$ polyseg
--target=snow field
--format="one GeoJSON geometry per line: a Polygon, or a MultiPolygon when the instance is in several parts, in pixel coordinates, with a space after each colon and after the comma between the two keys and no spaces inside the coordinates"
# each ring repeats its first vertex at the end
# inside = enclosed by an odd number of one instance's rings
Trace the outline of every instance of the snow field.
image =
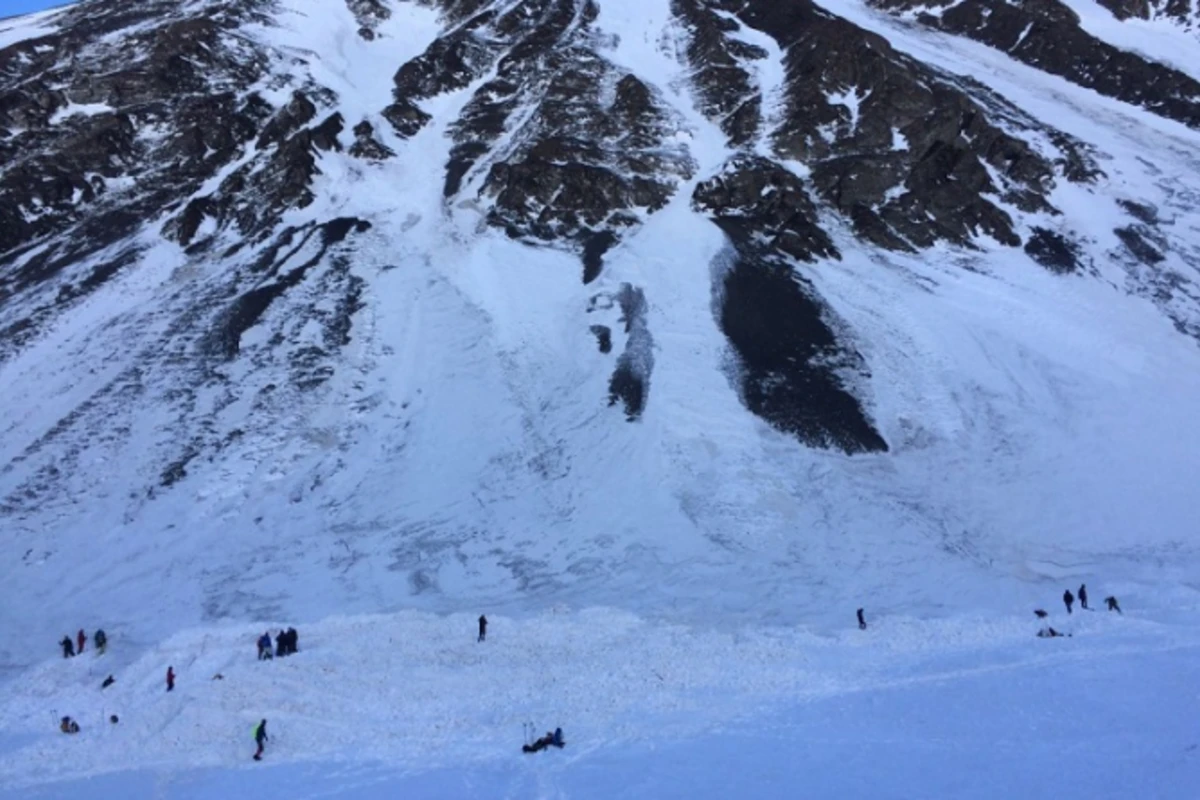
{"type": "MultiPolygon", "coordinates": [[[[0,790],[142,770],[177,776],[200,770],[254,770],[251,730],[260,718],[268,718],[267,762],[339,764],[329,775],[379,765],[406,775],[488,772],[520,758],[521,730],[530,722],[537,733],[562,725],[569,748],[546,758],[559,773],[585,771],[626,751],[714,746],[726,731],[765,730],[801,748],[858,742],[869,751],[887,753],[898,743],[856,696],[913,692],[949,705],[923,713],[915,706],[893,721],[906,727],[956,726],[963,715],[995,716],[999,709],[969,687],[972,681],[1009,682],[1014,700],[1045,674],[1086,676],[1090,663],[1127,657],[1177,659],[1200,648],[1195,628],[1178,624],[1196,605],[1147,616],[1052,612],[1051,624],[1075,634],[1073,639],[1037,640],[1033,615],[992,619],[968,616],[938,621],[868,616],[872,628],[821,634],[795,627],[704,628],[655,623],[616,609],[555,610],[522,619],[491,615],[486,643],[475,642],[475,614],[440,616],[419,612],[331,619],[300,627],[300,654],[267,662],[256,662],[254,643],[262,628],[243,624],[185,631],[146,649],[114,636],[104,657],[89,650],[75,659],[50,659],[22,673],[0,705],[0,790]],[[63,714],[80,721],[82,732],[69,738],[56,730],[63,714]],[[175,692],[164,691],[166,665],[178,673],[175,692]],[[848,731],[865,726],[875,732],[864,740],[848,731]],[[102,691],[99,684],[111,671],[117,683],[102,691]],[[811,728],[801,737],[776,727],[811,728]],[[122,720],[115,726],[104,721],[115,712],[122,720]]],[[[1021,700],[1025,732],[1035,737],[1047,703],[1060,703],[1042,685],[1021,700]]],[[[1084,705],[1105,705],[1090,688],[1073,700],[1084,705]]],[[[1181,697],[1180,713],[1197,705],[1196,697],[1181,697]]],[[[632,797],[635,782],[612,782],[632,797]]],[[[487,789],[462,796],[499,796],[487,789]]],[[[736,737],[721,748],[737,753],[736,737]]],[[[1135,680],[1124,673],[1118,691],[1135,680]]],[[[884,714],[898,714],[886,699],[884,714]]]]}

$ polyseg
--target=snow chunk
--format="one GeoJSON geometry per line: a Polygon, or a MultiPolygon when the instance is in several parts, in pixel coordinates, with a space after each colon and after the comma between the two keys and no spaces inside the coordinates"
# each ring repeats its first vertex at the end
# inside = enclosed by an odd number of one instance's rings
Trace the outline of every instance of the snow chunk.
{"type": "Polygon", "coordinates": [[[55,112],[49,120],[50,124],[57,125],[68,119],[78,116],[93,116],[116,111],[113,107],[105,103],[79,104],[69,102],[67,106],[55,112]]]}

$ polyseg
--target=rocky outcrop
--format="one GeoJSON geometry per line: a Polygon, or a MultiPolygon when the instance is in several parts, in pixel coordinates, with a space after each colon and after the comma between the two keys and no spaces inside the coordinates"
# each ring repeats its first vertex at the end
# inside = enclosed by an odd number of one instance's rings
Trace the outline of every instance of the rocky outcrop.
{"type": "Polygon", "coordinates": [[[1191,0],[1096,0],[1099,4],[1110,10],[1116,18],[1123,20],[1132,18],[1149,19],[1166,19],[1179,23],[1188,28],[1200,29],[1200,8],[1191,0]]]}
{"type": "MultiPolygon", "coordinates": [[[[990,0],[872,0],[874,5],[892,11],[914,14],[921,23],[939,30],[968,37],[1002,51],[1016,59],[1077,84],[1196,128],[1200,128],[1200,82],[1186,74],[1135,53],[1120,49],[1089,34],[1080,26],[1078,16],[1059,0],[1036,0],[1018,3],[994,2],[990,0]]],[[[1117,4],[1124,9],[1144,4],[1117,4]]]]}
{"type": "Polygon", "coordinates": [[[491,69],[495,74],[475,91],[451,129],[453,143],[443,192],[448,201],[469,193],[486,201],[488,222],[516,238],[535,243],[555,243],[578,251],[584,264],[583,279],[589,283],[599,273],[604,253],[646,214],[661,208],[693,167],[685,147],[669,141],[682,125],[645,83],[597,54],[593,40],[597,6],[588,0],[541,0],[496,11],[488,10],[469,17],[396,72],[396,101],[384,112],[398,134],[410,137],[428,122],[428,114],[419,107],[419,100],[464,88],[491,69]]]}
{"type": "MultiPolygon", "coordinates": [[[[1089,161],[1067,137],[1045,128],[979,87],[968,87],[893,50],[885,40],[806,2],[779,4],[731,4],[715,0],[689,0],[685,10],[692,39],[687,51],[704,97],[725,98],[725,107],[736,103],[749,85],[743,71],[729,68],[732,58],[713,43],[737,40],[731,26],[747,26],[770,35],[785,52],[780,120],[769,132],[772,150],[781,158],[807,165],[817,196],[845,215],[862,238],[888,249],[913,250],[944,241],[965,245],[983,234],[1010,246],[1022,244],[1008,206],[1031,212],[1053,210],[1047,198],[1057,179],[1087,179],[1088,168],[1066,168],[1089,161]],[[1041,153],[1011,131],[1034,130],[1058,146],[1052,154],[1041,153]]],[[[715,120],[723,120],[724,107],[711,101],[704,106],[715,120]]]]}
{"type": "Polygon", "coordinates": [[[759,135],[763,119],[763,89],[755,80],[751,65],[770,57],[767,51],[738,37],[742,27],[720,4],[699,0],[671,0],[671,12],[684,24],[687,34],[685,56],[692,69],[700,108],[706,116],[719,124],[732,147],[745,147],[759,135]]]}
{"type": "Polygon", "coordinates": [[[841,258],[831,239],[818,225],[817,209],[801,179],[780,165],[758,156],[735,157],[716,177],[696,185],[692,207],[710,217],[729,237],[735,254],[719,257],[728,264],[719,270],[715,290],[720,325],[737,355],[738,371],[732,376],[748,409],[782,431],[794,435],[810,446],[834,448],[850,453],[887,450],[887,444],[866,415],[863,406],[846,384],[851,377],[864,382],[869,375],[861,356],[835,334],[833,313],[795,267],[798,263],[841,258]]]}

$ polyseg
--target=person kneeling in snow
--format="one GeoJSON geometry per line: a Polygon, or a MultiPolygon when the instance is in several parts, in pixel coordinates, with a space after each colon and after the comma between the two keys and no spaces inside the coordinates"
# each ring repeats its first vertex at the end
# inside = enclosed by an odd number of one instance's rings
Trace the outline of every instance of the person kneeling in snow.
{"type": "Polygon", "coordinates": [[[61,720],[60,725],[60,729],[63,733],[72,734],[78,733],[80,729],[78,724],[68,716],[64,716],[61,720]]]}

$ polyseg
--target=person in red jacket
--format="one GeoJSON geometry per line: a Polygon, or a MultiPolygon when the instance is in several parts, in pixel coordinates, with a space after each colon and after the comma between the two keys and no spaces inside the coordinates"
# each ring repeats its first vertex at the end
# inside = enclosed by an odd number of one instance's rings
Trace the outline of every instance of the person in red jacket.
{"type": "Polygon", "coordinates": [[[77,654],[82,654],[87,640],[87,637],[83,629],[79,629],[77,636],[77,654]]]}
{"type": "Polygon", "coordinates": [[[169,665],[166,676],[167,692],[172,691],[174,687],[175,675],[173,671],[173,667],[169,665]]]}

